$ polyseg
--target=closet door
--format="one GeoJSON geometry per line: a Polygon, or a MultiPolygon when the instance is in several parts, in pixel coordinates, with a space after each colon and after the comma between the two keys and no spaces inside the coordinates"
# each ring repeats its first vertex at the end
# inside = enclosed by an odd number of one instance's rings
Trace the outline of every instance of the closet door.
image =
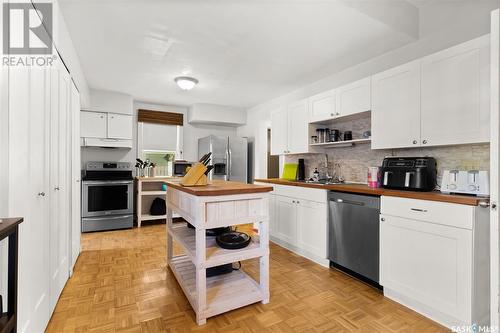
{"type": "Polygon", "coordinates": [[[71,254],[70,269],[71,273],[80,252],[81,220],[81,167],[80,163],[81,158],[80,151],[80,97],[77,89],[73,82],[71,84],[71,111],[70,109],[72,127],[71,138],[71,186],[71,239],[71,246],[70,250],[71,254]]]}
{"type": "Polygon", "coordinates": [[[71,130],[72,126],[71,121],[71,79],[69,74],[65,67],[60,64],[59,69],[59,113],[60,117],[59,132],[59,164],[60,162],[59,173],[60,216],[59,249],[59,253],[60,265],[62,273],[60,276],[60,285],[61,291],[69,277],[70,265],[70,249],[71,201],[71,141],[71,130]]]}
{"type": "Polygon", "coordinates": [[[31,175],[28,158],[30,158],[30,105],[29,101],[30,81],[30,75],[29,68],[20,66],[9,69],[9,115],[8,119],[9,153],[5,163],[9,164],[8,211],[9,216],[24,216],[24,221],[19,227],[18,297],[17,302],[19,328],[24,328],[29,324],[31,317],[31,297],[34,287],[31,282],[31,267],[33,256],[31,249],[33,217],[35,216],[40,205],[35,204],[34,209],[27,209],[28,205],[35,203],[32,196],[32,192],[36,186],[28,179],[31,175]]]}
{"type": "Polygon", "coordinates": [[[30,70],[30,89],[29,98],[30,106],[29,129],[29,173],[30,184],[29,197],[29,207],[32,215],[29,221],[29,233],[24,240],[20,238],[20,247],[24,245],[30,251],[29,264],[22,268],[27,271],[30,288],[29,303],[30,325],[27,329],[33,332],[40,332],[44,330],[50,318],[49,307],[49,231],[47,227],[49,210],[47,193],[48,189],[48,147],[49,133],[47,129],[50,124],[47,109],[46,81],[47,69],[33,66],[30,70]]]}
{"type": "Polygon", "coordinates": [[[50,221],[49,225],[50,233],[50,279],[51,311],[53,310],[66,281],[69,277],[68,262],[68,238],[69,234],[68,205],[66,184],[68,156],[67,151],[68,147],[67,128],[67,108],[68,94],[66,86],[69,81],[62,74],[65,69],[58,60],[50,70],[50,110],[51,118],[50,141],[50,190],[51,195],[50,206],[50,221]]]}

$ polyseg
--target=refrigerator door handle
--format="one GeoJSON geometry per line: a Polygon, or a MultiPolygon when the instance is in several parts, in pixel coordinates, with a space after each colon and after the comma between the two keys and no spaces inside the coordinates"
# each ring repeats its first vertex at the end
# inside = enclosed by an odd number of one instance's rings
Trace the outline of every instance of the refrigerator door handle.
{"type": "Polygon", "coordinates": [[[227,167],[226,180],[231,180],[231,150],[232,149],[228,148],[227,155],[227,161],[226,163],[227,167]]]}

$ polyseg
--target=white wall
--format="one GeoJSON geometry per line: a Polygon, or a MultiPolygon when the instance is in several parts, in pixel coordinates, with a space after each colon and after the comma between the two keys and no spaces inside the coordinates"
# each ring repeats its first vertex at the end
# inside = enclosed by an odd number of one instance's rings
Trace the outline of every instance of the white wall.
{"type": "MultiPolygon", "coordinates": [[[[184,147],[183,146],[184,154],[184,159],[191,161],[198,160],[198,139],[205,136],[209,135],[232,136],[236,136],[236,128],[227,126],[205,125],[199,125],[189,124],[187,121],[187,116],[188,108],[180,106],[173,106],[153,104],[145,102],[134,102],[134,114],[137,118],[137,109],[145,109],[159,111],[182,113],[184,116],[183,135],[184,147]]],[[[134,135],[136,135],[136,129],[137,123],[135,120],[134,129],[134,135]]],[[[134,136],[134,143],[138,142],[134,136]]]]}
{"type": "Polygon", "coordinates": [[[81,109],[92,111],[118,113],[130,115],[133,114],[133,99],[131,95],[120,93],[118,92],[101,90],[91,89],[90,92],[90,105],[81,109]]]}
{"type": "Polygon", "coordinates": [[[500,7],[500,0],[458,1],[432,1],[420,8],[420,39],[404,46],[375,58],[332,75],[304,87],[251,108],[247,110],[247,124],[237,128],[238,136],[247,136],[255,143],[254,160],[255,178],[267,178],[267,157],[266,134],[264,127],[270,127],[270,111],[280,106],[357,80],[405,63],[418,58],[474,38],[489,33],[489,19],[491,10],[500,7]]]}
{"type": "Polygon", "coordinates": [[[183,149],[184,153],[184,159],[193,161],[198,159],[198,139],[211,134],[223,136],[236,136],[236,128],[227,126],[203,125],[195,125],[187,123],[187,116],[188,108],[181,106],[162,105],[143,102],[133,102],[133,149],[127,149],[106,148],[86,147],[82,147],[82,154],[81,159],[83,168],[88,161],[113,161],[134,162],[137,155],[137,109],[144,109],[169,112],[181,113],[184,115],[183,136],[184,145],[183,149]]]}
{"type": "Polygon", "coordinates": [[[206,103],[198,103],[191,105],[188,111],[188,122],[191,124],[205,124],[227,126],[240,126],[246,123],[246,111],[244,108],[206,103]]]}

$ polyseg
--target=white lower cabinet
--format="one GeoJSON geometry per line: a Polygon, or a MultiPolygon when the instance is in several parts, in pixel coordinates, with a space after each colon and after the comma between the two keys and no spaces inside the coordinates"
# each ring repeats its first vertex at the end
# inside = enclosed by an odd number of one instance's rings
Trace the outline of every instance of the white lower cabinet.
{"type": "Polygon", "coordinates": [[[292,186],[273,185],[274,189],[270,196],[270,237],[272,241],[298,254],[327,267],[329,266],[329,262],[327,258],[327,230],[328,220],[326,197],[326,190],[303,188],[292,186]]]}
{"type": "Polygon", "coordinates": [[[296,246],[297,244],[297,211],[295,201],[291,198],[277,195],[275,198],[275,233],[276,237],[286,242],[291,245],[296,246]]]}
{"type": "Polygon", "coordinates": [[[488,235],[488,209],[477,207],[402,198],[382,197],[380,221],[380,283],[384,288],[385,295],[419,312],[448,327],[476,324],[484,325],[489,322],[488,235]]]}
{"type": "Polygon", "coordinates": [[[327,258],[327,228],[326,203],[322,203],[305,200],[296,200],[297,204],[297,246],[302,249],[320,258],[327,258]]]}

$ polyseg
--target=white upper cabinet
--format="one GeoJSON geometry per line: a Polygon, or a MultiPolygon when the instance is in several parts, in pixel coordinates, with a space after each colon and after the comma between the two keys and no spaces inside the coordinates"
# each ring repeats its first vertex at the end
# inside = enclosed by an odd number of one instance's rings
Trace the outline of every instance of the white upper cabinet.
{"type": "Polygon", "coordinates": [[[132,116],[120,114],[108,113],[107,116],[107,120],[108,138],[117,139],[127,139],[132,140],[132,116]]]}
{"type": "Polygon", "coordinates": [[[372,76],[372,111],[371,115],[372,125],[372,149],[394,148],[398,148],[418,146],[420,142],[420,60],[409,63],[372,76]]]}
{"type": "Polygon", "coordinates": [[[81,111],[80,128],[83,146],[128,148],[132,148],[133,116],[122,114],[99,112],[85,111],[81,111]]]}
{"type": "Polygon", "coordinates": [[[271,135],[271,155],[279,155],[287,153],[288,147],[287,143],[288,139],[288,123],[287,110],[284,106],[271,112],[271,128],[272,126],[271,135]]]}
{"type": "Polygon", "coordinates": [[[331,119],[338,115],[336,111],[336,90],[330,90],[313,96],[308,99],[309,109],[309,122],[314,122],[326,120],[331,119]]]}
{"type": "Polygon", "coordinates": [[[483,142],[489,141],[489,38],[485,36],[467,42],[426,57],[422,59],[421,68],[422,77],[421,92],[421,139],[422,145],[441,145],[483,142]]]}
{"type": "Polygon", "coordinates": [[[336,116],[343,116],[371,110],[371,78],[369,77],[335,89],[336,91],[336,116]]]}
{"type": "Polygon", "coordinates": [[[304,99],[289,105],[287,111],[288,115],[288,153],[304,153],[308,152],[309,141],[308,140],[308,124],[307,105],[307,101],[308,100],[304,99]]]}
{"type": "Polygon", "coordinates": [[[81,124],[80,133],[81,137],[96,138],[107,138],[107,114],[100,112],[92,112],[82,111],[80,120],[81,124]]]}
{"type": "Polygon", "coordinates": [[[307,100],[304,99],[291,104],[286,107],[282,107],[271,112],[271,154],[274,155],[307,153],[309,145],[308,140],[308,107],[307,100]]]}

